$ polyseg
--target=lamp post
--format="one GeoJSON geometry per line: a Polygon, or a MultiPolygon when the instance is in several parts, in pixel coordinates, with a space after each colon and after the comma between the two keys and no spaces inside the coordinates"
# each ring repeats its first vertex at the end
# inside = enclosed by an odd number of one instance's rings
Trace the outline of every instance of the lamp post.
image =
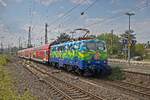
{"type": "Polygon", "coordinates": [[[130,66],[130,55],[131,43],[132,40],[130,34],[131,36],[131,31],[130,18],[133,14],[134,15],[136,14],[132,13],[127,12],[126,14],[125,12],[125,15],[129,16],[129,26],[128,39],[128,63],[130,66]]]}

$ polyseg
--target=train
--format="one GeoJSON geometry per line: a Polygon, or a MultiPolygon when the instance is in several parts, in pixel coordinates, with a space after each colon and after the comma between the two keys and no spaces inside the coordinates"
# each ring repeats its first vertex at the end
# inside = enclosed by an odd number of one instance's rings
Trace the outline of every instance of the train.
{"type": "Polygon", "coordinates": [[[106,44],[105,42],[97,39],[89,39],[87,40],[70,41],[66,42],[57,44],[51,45],[53,44],[47,44],[37,47],[29,48],[21,50],[20,49],[17,53],[19,57],[31,60],[49,64],[57,68],[61,68],[65,69],[70,72],[71,71],[73,71],[79,74],[84,75],[107,75],[111,73],[111,67],[109,66],[107,61],[108,57],[107,53],[106,44]]]}

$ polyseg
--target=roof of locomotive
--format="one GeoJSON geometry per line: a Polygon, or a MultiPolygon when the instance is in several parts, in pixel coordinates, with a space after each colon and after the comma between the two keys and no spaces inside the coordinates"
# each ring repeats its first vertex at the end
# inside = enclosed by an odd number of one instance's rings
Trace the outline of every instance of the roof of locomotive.
{"type": "Polygon", "coordinates": [[[54,45],[50,46],[53,47],[55,47],[64,45],[75,44],[88,42],[96,42],[100,41],[104,43],[106,43],[104,41],[96,39],[88,39],[90,40],[85,40],[73,41],[66,42],[54,45]]]}

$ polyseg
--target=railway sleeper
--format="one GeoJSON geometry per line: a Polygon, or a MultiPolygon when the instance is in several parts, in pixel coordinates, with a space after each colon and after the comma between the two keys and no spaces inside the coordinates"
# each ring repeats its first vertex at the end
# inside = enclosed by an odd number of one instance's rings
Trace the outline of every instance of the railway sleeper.
{"type": "Polygon", "coordinates": [[[77,89],[71,88],[66,88],[69,89],[69,92],[75,92],[73,91],[79,92],[77,89]]]}
{"type": "Polygon", "coordinates": [[[81,92],[77,91],[69,91],[66,93],[70,94],[69,93],[73,94],[71,93],[78,94],[83,94],[81,92]]]}
{"type": "Polygon", "coordinates": [[[81,98],[90,97],[88,95],[84,94],[69,94],[69,96],[71,96],[73,98],[81,98]]]}
{"type": "Polygon", "coordinates": [[[53,99],[56,100],[64,100],[62,99],[67,100],[63,98],[65,97],[60,97],[54,96],[53,99]]]}
{"type": "Polygon", "coordinates": [[[70,92],[67,94],[72,96],[79,95],[85,95],[85,94],[77,92],[77,93],[72,92],[74,93],[72,93],[70,92]]]}
{"type": "Polygon", "coordinates": [[[90,97],[85,97],[83,98],[79,97],[74,99],[75,100],[95,100],[90,97]]]}

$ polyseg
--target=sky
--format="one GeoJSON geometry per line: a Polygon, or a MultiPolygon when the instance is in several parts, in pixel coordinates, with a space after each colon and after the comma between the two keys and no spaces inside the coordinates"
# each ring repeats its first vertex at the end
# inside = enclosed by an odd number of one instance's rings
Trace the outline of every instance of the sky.
{"type": "Polygon", "coordinates": [[[98,35],[103,33],[110,32],[113,28],[114,34],[119,35],[125,32],[128,28],[128,16],[124,13],[129,12],[135,13],[135,15],[131,17],[131,29],[134,30],[138,42],[142,43],[150,41],[150,0],[0,0],[0,42],[4,43],[5,47],[9,45],[14,46],[18,46],[19,41],[19,37],[21,38],[21,42],[24,47],[27,43],[28,31],[28,27],[30,26],[32,27],[31,34],[32,40],[32,44],[39,45],[41,41],[44,42],[44,31],[45,23],[48,23],[48,38],[49,42],[55,39],[59,36],[61,32],[69,32],[73,30],[79,28],[84,28],[89,29],[91,34],[98,35]],[[81,12],[84,12],[84,15],[81,15],[81,12]]]}

